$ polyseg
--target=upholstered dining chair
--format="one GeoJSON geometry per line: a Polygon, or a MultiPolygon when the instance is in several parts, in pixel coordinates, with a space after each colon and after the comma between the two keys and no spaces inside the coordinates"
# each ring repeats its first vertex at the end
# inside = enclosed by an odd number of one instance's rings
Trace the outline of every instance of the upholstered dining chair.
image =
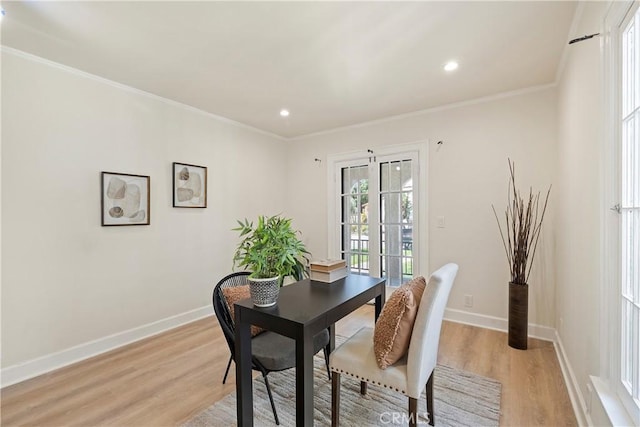
{"type": "Polygon", "coordinates": [[[442,321],[449,294],[459,267],[451,262],[437,270],[431,275],[422,295],[411,334],[407,354],[398,361],[382,370],[375,359],[373,340],[374,328],[363,328],[332,352],[330,358],[330,368],[332,372],[332,427],[339,426],[340,392],[341,375],[346,375],[361,381],[361,394],[366,394],[367,384],[388,388],[408,396],[408,413],[409,426],[417,426],[418,400],[426,386],[426,403],[430,426],[434,424],[433,397],[433,374],[436,363],[442,321]]]}
{"type": "MultiPolygon", "coordinates": [[[[264,331],[252,337],[252,369],[260,371],[265,383],[276,424],[279,425],[279,421],[267,375],[271,372],[284,370],[295,367],[295,340],[269,331],[264,331]]],[[[224,335],[230,351],[230,357],[223,380],[223,385],[226,381],[231,363],[235,358],[235,332],[231,310],[223,293],[223,289],[233,287],[248,285],[247,277],[251,272],[237,272],[228,275],[221,279],[214,288],[212,299],[215,313],[224,335]]],[[[328,376],[332,377],[329,371],[327,348],[330,338],[328,330],[324,330],[314,337],[314,349],[316,353],[322,349],[324,353],[328,376]]]]}

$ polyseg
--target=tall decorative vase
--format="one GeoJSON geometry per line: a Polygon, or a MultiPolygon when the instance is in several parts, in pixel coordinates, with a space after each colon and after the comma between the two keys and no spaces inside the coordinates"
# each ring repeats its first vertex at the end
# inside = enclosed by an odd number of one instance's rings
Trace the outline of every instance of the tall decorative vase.
{"type": "Polygon", "coordinates": [[[528,284],[517,284],[510,281],[509,286],[508,328],[508,345],[513,348],[527,350],[528,328],[528,284]]]}

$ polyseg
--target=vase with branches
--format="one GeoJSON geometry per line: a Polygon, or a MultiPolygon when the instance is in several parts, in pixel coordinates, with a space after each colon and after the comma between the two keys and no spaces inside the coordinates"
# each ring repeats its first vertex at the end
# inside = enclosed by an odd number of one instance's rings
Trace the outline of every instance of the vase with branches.
{"type": "Polygon", "coordinates": [[[535,193],[530,186],[528,195],[524,195],[516,188],[515,169],[515,163],[508,159],[510,174],[508,189],[507,204],[504,214],[504,229],[494,205],[492,207],[499,229],[510,270],[509,297],[509,346],[523,350],[527,348],[528,311],[528,283],[539,240],[551,190],[550,185],[543,200],[540,192],[535,193]]]}

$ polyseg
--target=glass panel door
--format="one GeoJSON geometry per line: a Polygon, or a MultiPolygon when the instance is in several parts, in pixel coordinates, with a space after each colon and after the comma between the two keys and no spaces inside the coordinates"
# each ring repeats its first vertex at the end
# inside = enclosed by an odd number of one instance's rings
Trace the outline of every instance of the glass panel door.
{"type": "Polygon", "coordinates": [[[362,274],[370,274],[369,255],[369,165],[358,165],[341,168],[341,199],[342,209],[341,228],[342,242],[340,254],[350,268],[351,273],[362,274]]]}
{"type": "Polygon", "coordinates": [[[387,283],[391,286],[397,286],[413,278],[413,205],[413,176],[412,159],[395,161],[380,162],[379,166],[380,176],[380,248],[381,270],[382,276],[387,278],[387,283]]]}
{"type": "Polygon", "coordinates": [[[366,274],[376,277],[386,277],[388,286],[398,286],[412,279],[417,263],[418,246],[415,237],[417,233],[417,193],[415,184],[418,178],[417,161],[413,154],[383,156],[376,161],[375,158],[340,163],[338,168],[340,177],[340,192],[339,196],[341,209],[340,228],[340,255],[346,260],[352,274],[366,274]]]}

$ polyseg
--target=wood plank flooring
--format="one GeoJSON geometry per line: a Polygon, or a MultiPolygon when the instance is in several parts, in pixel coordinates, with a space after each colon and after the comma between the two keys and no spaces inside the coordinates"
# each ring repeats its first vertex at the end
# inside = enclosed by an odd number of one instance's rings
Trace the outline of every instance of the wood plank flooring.
{"type": "MultiPolygon", "coordinates": [[[[221,384],[229,354],[225,340],[215,318],[207,318],[56,371],[1,390],[1,426],[172,426],[179,425],[234,390],[235,377],[233,364],[226,386],[221,384]]],[[[440,344],[439,363],[462,369],[495,379],[502,383],[501,426],[573,426],[577,425],[552,343],[530,339],[527,352],[508,348],[504,333],[444,321],[440,344]]],[[[373,326],[373,307],[365,306],[339,322],[336,328],[338,334],[349,336],[363,326],[373,326]]]]}

